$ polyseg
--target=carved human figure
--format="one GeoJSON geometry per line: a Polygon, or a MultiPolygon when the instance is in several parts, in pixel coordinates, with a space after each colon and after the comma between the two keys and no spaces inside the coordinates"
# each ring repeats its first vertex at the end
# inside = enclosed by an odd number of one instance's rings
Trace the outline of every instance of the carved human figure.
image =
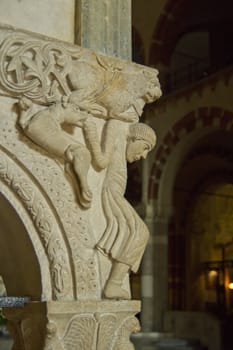
{"type": "Polygon", "coordinates": [[[87,148],[80,142],[75,139],[68,133],[63,130],[62,126],[66,124],[83,128],[83,124],[88,117],[88,113],[80,110],[78,106],[72,103],[57,103],[42,109],[35,113],[33,110],[33,104],[28,98],[23,98],[18,102],[19,110],[19,117],[18,122],[27,136],[44,149],[64,159],[66,163],[66,170],[70,173],[75,176],[76,184],[75,188],[79,190],[76,191],[80,204],[84,207],[89,207],[92,199],[92,194],[87,182],[87,175],[91,161],[91,155],[87,148]]]}
{"type": "Polygon", "coordinates": [[[123,282],[129,271],[137,272],[149,237],[149,233],[147,227],[135,211],[124,197],[127,178],[127,174],[126,161],[133,162],[146,157],[149,151],[155,146],[156,138],[154,131],[148,126],[142,123],[138,123],[130,125],[126,143],[122,142],[116,136],[114,139],[114,130],[120,130],[116,126],[117,121],[112,121],[111,130],[109,127],[108,138],[112,138],[112,154],[111,154],[102,191],[102,198],[103,208],[106,220],[106,229],[96,246],[96,248],[113,260],[110,275],[104,288],[104,297],[114,299],[130,299],[129,293],[122,288],[123,282]]]}
{"type": "MultiPolygon", "coordinates": [[[[114,119],[129,123],[137,122],[142,113],[145,103],[153,102],[160,97],[161,92],[156,70],[134,64],[130,65],[125,62],[116,59],[95,54],[81,49],[71,50],[57,43],[37,42],[36,48],[34,41],[29,41],[23,36],[16,38],[10,35],[3,43],[0,49],[0,54],[2,58],[0,70],[0,86],[14,94],[20,96],[19,107],[19,124],[27,136],[34,142],[53,155],[61,157],[65,160],[65,168],[73,179],[79,203],[85,208],[89,208],[92,201],[92,194],[87,181],[87,175],[93,156],[91,152],[95,152],[96,142],[92,132],[84,134],[89,132],[89,127],[85,128],[85,124],[90,116],[108,121],[114,119]],[[79,127],[83,130],[84,136],[88,140],[90,151],[80,141],[73,138],[64,128],[64,124],[79,127]],[[38,108],[34,108],[36,104],[38,108]]],[[[98,165],[101,169],[105,167],[104,163],[98,165]]]]}
{"type": "Polygon", "coordinates": [[[69,97],[61,99],[64,101],[55,103],[36,112],[33,112],[33,105],[31,101],[25,97],[20,100],[18,104],[19,108],[19,117],[18,122],[28,137],[33,141],[49,152],[65,159],[66,163],[66,169],[69,173],[74,174],[76,181],[75,186],[80,204],[85,208],[89,208],[92,200],[92,194],[87,181],[87,174],[92,160],[94,161],[94,165],[102,169],[106,167],[111,153],[111,137],[109,142],[105,142],[104,149],[101,149],[101,141],[97,141],[98,137],[95,126],[93,127],[93,117],[106,119],[106,124],[113,120],[119,120],[123,122],[137,122],[142,113],[145,103],[154,101],[160,95],[159,85],[156,71],[152,73],[149,69],[137,70],[129,73],[112,71],[108,72],[108,79],[103,74],[102,69],[97,66],[97,72],[91,65],[81,62],[73,63],[73,68],[68,77],[71,81],[73,90],[69,97]],[[62,128],[63,124],[66,124],[82,128],[87,145],[85,145],[73,138],[62,128]],[[101,83],[109,83],[104,92],[101,83]],[[121,86],[125,85],[125,93],[122,95],[121,86]],[[88,74],[88,78],[84,80],[85,73],[88,74]],[[139,85],[136,79],[140,79],[139,85]]]}

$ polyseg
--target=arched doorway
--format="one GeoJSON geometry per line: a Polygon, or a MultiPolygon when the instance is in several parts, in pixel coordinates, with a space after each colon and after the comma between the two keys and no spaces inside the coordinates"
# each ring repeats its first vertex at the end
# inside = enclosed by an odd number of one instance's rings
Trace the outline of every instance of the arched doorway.
{"type": "MultiPolygon", "coordinates": [[[[5,197],[0,193],[0,265],[1,287],[1,296],[29,297],[33,301],[39,301],[42,297],[41,273],[38,260],[26,229],[19,215],[5,197]]],[[[12,348],[13,340],[7,329],[7,322],[0,308],[0,348],[8,349],[12,348]]]]}
{"type": "Polygon", "coordinates": [[[0,229],[0,275],[2,276],[8,296],[29,296],[33,300],[41,300],[42,293],[41,282],[41,274],[38,260],[26,229],[19,216],[11,205],[3,195],[0,195],[0,220],[1,224],[0,229]]]}
{"type": "Polygon", "coordinates": [[[186,263],[185,259],[186,253],[186,237],[183,222],[186,218],[187,200],[196,191],[196,187],[201,181],[204,175],[210,177],[217,171],[231,173],[232,165],[232,136],[231,127],[232,116],[231,112],[218,110],[218,127],[211,116],[212,108],[210,108],[208,114],[200,114],[195,111],[181,118],[168,132],[164,137],[161,145],[157,150],[150,178],[149,189],[150,202],[153,207],[154,250],[158,253],[153,255],[154,269],[154,285],[155,295],[161,295],[160,299],[154,297],[154,317],[156,329],[162,330],[164,326],[164,315],[167,310],[185,310],[186,301],[185,289],[186,263]]]}
{"type": "MultiPolygon", "coordinates": [[[[230,244],[233,238],[230,228],[233,224],[232,217],[232,199],[231,194],[233,179],[233,172],[232,157],[233,153],[232,144],[232,134],[224,131],[215,131],[203,137],[198,142],[186,156],[177,174],[174,186],[174,193],[173,198],[174,204],[173,227],[170,233],[169,241],[171,254],[169,258],[170,274],[170,308],[175,309],[195,311],[210,311],[211,307],[216,309],[218,306],[222,309],[224,305],[217,305],[220,301],[216,299],[213,303],[213,296],[209,295],[210,301],[205,290],[204,271],[205,263],[212,261],[221,261],[221,246],[230,244]]],[[[226,258],[230,259],[228,255],[226,258]]]]}
{"type": "Polygon", "coordinates": [[[213,183],[206,184],[196,193],[189,208],[185,228],[185,234],[187,238],[186,253],[186,308],[195,311],[206,311],[211,312],[220,317],[224,316],[232,312],[232,294],[229,285],[232,280],[233,254],[233,184],[232,179],[225,174],[225,178],[211,179],[213,183]]]}

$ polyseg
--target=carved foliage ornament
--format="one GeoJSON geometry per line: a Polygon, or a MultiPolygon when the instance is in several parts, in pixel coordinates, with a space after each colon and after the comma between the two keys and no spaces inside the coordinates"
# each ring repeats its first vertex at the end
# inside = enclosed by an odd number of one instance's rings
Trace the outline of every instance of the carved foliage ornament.
{"type": "Polygon", "coordinates": [[[126,319],[119,325],[118,324],[116,315],[110,313],[102,315],[97,313],[93,315],[81,315],[72,319],[67,328],[67,330],[62,340],[64,350],[74,350],[78,348],[85,350],[93,349],[100,350],[105,350],[109,349],[119,350],[134,349],[133,344],[129,341],[129,337],[132,332],[136,332],[140,330],[139,322],[136,318],[131,316],[126,319]]]}
{"type": "MultiPolygon", "coordinates": [[[[68,95],[70,90],[67,84],[66,77],[71,70],[72,53],[65,50],[60,44],[54,43],[45,43],[35,40],[27,41],[24,35],[14,35],[9,37],[1,44],[0,57],[0,77],[2,86],[9,92],[15,95],[19,96],[23,95],[39,103],[47,103],[57,101],[61,95],[68,95]]],[[[79,51],[73,54],[78,58],[79,51]]]]}
{"type": "Polygon", "coordinates": [[[8,320],[8,327],[14,339],[14,348],[22,350],[30,349],[59,350],[88,350],[92,349],[99,350],[124,350],[135,349],[129,338],[131,333],[138,332],[140,329],[139,320],[132,314],[127,317],[125,312],[114,313],[110,312],[90,312],[74,315],[67,321],[67,314],[59,313],[50,317],[50,315],[44,316],[38,312],[34,314],[30,312],[29,313],[20,308],[11,309],[7,308],[4,312],[8,320]],[[65,315],[64,324],[66,324],[65,331],[60,328],[61,320],[65,315]]]}

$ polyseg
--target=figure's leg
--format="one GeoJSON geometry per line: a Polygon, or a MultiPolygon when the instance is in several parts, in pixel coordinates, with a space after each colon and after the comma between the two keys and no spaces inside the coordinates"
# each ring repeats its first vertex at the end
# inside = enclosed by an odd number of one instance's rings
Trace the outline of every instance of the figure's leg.
{"type": "Polygon", "coordinates": [[[129,270],[129,266],[123,263],[118,262],[114,262],[112,268],[109,279],[108,280],[105,287],[104,292],[105,297],[109,299],[130,299],[130,293],[123,289],[122,287],[123,281],[125,277],[129,270]]]}
{"type": "Polygon", "coordinates": [[[78,145],[70,145],[66,151],[66,159],[70,162],[71,162],[73,170],[79,183],[81,194],[80,200],[82,205],[85,207],[89,207],[92,199],[92,193],[89,187],[87,180],[87,175],[90,167],[91,161],[91,156],[89,151],[82,145],[76,146],[78,145]]]}
{"type": "MultiPolygon", "coordinates": [[[[90,207],[92,196],[90,189],[87,182],[87,175],[91,162],[91,158],[90,153],[85,146],[78,142],[75,142],[61,127],[57,120],[59,116],[54,115],[55,111],[51,108],[47,108],[38,112],[29,120],[24,129],[24,133],[34,142],[50,153],[59,156],[66,160],[67,164],[66,168],[76,180],[75,188],[77,193],[78,198],[82,206],[86,208],[90,207]]],[[[24,113],[25,108],[22,113],[24,113]]]]}

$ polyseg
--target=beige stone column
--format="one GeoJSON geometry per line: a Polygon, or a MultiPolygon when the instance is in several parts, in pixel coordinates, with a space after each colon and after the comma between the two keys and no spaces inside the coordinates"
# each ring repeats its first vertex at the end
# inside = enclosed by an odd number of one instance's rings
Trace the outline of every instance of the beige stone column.
{"type": "Polygon", "coordinates": [[[169,220],[166,218],[162,218],[154,216],[145,218],[145,222],[150,230],[151,237],[144,255],[141,270],[141,274],[142,288],[141,286],[142,304],[141,319],[142,331],[147,332],[155,331],[159,332],[163,331],[163,316],[168,307],[168,224],[169,220]]]}
{"type": "Polygon", "coordinates": [[[155,232],[153,240],[154,251],[155,253],[153,258],[154,262],[154,303],[153,328],[159,331],[163,331],[163,319],[164,313],[168,307],[168,229],[169,217],[157,217],[154,221],[154,232],[155,232]]]}
{"type": "Polygon", "coordinates": [[[149,159],[145,159],[142,164],[142,200],[144,211],[144,220],[146,224],[149,229],[150,234],[150,238],[144,255],[141,267],[141,298],[142,302],[141,319],[142,332],[149,332],[153,331],[153,325],[154,311],[153,307],[154,299],[154,260],[155,250],[153,233],[154,231],[154,226],[153,207],[148,206],[148,185],[150,173],[150,164],[149,159]]]}
{"type": "Polygon", "coordinates": [[[129,60],[131,59],[131,0],[77,0],[76,5],[76,44],[107,55],[120,57],[129,60]]]}
{"type": "MultiPolygon", "coordinates": [[[[154,285],[153,264],[154,250],[153,237],[151,236],[146,249],[143,259],[141,269],[141,298],[142,302],[141,319],[142,332],[151,332],[153,329],[153,317],[154,311],[153,307],[154,285]]],[[[152,232],[151,227],[149,220],[145,220],[145,221],[151,233],[152,232]]]]}

